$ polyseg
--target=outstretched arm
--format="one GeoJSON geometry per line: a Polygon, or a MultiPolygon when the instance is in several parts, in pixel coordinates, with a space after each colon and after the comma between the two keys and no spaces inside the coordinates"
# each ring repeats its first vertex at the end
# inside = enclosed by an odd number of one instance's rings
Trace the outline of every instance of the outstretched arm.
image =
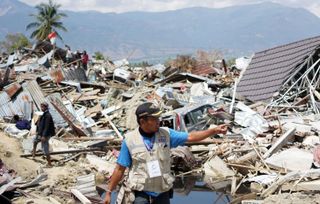
{"type": "Polygon", "coordinates": [[[187,142],[195,142],[203,140],[209,137],[210,136],[217,134],[226,134],[227,130],[227,125],[223,124],[224,125],[220,125],[214,128],[201,131],[195,131],[191,132],[188,136],[187,142]]]}

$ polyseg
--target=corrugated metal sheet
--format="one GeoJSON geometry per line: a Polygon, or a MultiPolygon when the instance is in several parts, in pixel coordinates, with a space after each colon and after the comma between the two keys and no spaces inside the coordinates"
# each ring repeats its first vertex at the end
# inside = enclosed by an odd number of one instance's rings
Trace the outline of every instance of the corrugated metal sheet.
{"type": "MultiPolygon", "coordinates": [[[[50,105],[50,112],[53,118],[56,125],[56,126],[61,127],[67,127],[68,125],[67,123],[59,113],[54,107],[51,103],[49,103],[50,105]]],[[[61,101],[62,101],[60,93],[53,93],[46,97],[47,101],[50,101],[50,98],[53,97],[57,98],[61,101]]]]}
{"type": "Polygon", "coordinates": [[[61,116],[50,102],[50,101],[46,99],[41,89],[37,83],[36,81],[31,81],[27,83],[27,84],[24,88],[29,91],[30,94],[35,104],[36,104],[37,110],[40,110],[40,107],[41,103],[46,102],[49,104],[49,111],[51,114],[56,126],[61,127],[66,127],[67,125],[67,124],[61,116]]]}
{"type": "Polygon", "coordinates": [[[11,117],[16,114],[20,116],[24,116],[24,118],[29,119],[31,119],[32,101],[31,96],[26,92],[22,92],[17,95],[17,97],[12,100],[6,92],[1,92],[0,95],[0,116],[3,117],[11,117]]]}
{"type": "Polygon", "coordinates": [[[53,69],[50,73],[51,78],[58,83],[59,83],[64,80],[66,81],[70,80],[71,81],[79,81],[77,82],[87,81],[85,70],[81,68],[59,68],[57,69],[53,69]]]}
{"type": "Polygon", "coordinates": [[[311,38],[280,46],[270,49],[256,53],[238,85],[237,92],[242,95],[253,101],[266,101],[271,100],[274,93],[277,92],[285,81],[290,75],[298,66],[299,64],[303,63],[306,58],[313,53],[314,50],[317,49],[320,44],[320,36],[316,36],[318,37],[311,38]]]}
{"type": "Polygon", "coordinates": [[[25,90],[17,95],[17,96],[12,103],[13,103],[14,107],[22,113],[21,116],[24,116],[24,119],[29,120],[33,119],[32,118],[33,108],[33,101],[31,96],[29,92],[25,90]]]}
{"type": "Polygon", "coordinates": [[[35,80],[28,82],[24,88],[24,89],[28,91],[32,97],[33,101],[34,101],[38,111],[39,109],[40,111],[40,107],[41,103],[46,102],[47,102],[43,93],[41,89],[35,80]]]}
{"type": "Polygon", "coordinates": [[[16,113],[14,107],[12,105],[11,100],[9,96],[6,92],[1,92],[0,95],[0,115],[1,117],[12,116],[16,113]]]}
{"type": "Polygon", "coordinates": [[[81,68],[74,68],[76,69],[71,68],[69,69],[63,69],[64,75],[65,80],[76,81],[87,81],[87,76],[86,78],[85,70],[81,68]]]}
{"type": "Polygon", "coordinates": [[[9,96],[10,97],[14,96],[21,88],[21,85],[17,82],[15,83],[10,84],[5,87],[4,86],[4,90],[9,96]]]}

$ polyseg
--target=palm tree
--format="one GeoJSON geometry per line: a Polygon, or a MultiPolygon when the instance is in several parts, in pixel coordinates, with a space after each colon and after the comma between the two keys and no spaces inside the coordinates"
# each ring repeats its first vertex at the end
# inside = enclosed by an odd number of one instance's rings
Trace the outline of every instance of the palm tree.
{"type": "Polygon", "coordinates": [[[58,38],[62,40],[62,39],[57,30],[61,30],[66,31],[68,30],[64,27],[62,22],[60,21],[62,18],[68,16],[64,13],[58,12],[58,10],[61,6],[60,4],[56,4],[51,1],[53,0],[48,0],[48,3],[42,3],[34,7],[38,10],[38,14],[33,14],[29,15],[32,16],[37,20],[27,25],[26,29],[28,30],[31,29],[35,29],[32,33],[30,37],[32,38],[36,38],[38,40],[43,40],[47,39],[47,36],[52,32],[56,32],[58,38]]]}

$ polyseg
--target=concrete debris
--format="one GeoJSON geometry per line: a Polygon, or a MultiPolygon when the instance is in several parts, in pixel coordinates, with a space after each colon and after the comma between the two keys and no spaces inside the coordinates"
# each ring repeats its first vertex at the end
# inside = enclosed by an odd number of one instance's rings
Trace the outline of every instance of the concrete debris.
{"type": "MultiPolygon", "coordinates": [[[[0,142],[0,158],[4,161],[0,169],[0,193],[11,199],[18,199],[23,203],[35,203],[40,199],[39,203],[73,203],[75,198],[84,203],[102,203],[103,188],[114,171],[121,144],[126,134],[137,127],[135,111],[137,106],[145,102],[152,102],[160,106],[163,111],[160,124],[177,131],[191,132],[195,130],[202,130],[222,124],[228,124],[227,135],[217,135],[200,142],[188,143],[184,146],[171,150],[173,172],[176,177],[175,191],[187,196],[193,190],[219,191],[224,194],[232,195],[233,202],[254,203],[271,202],[280,191],[292,192],[297,191],[306,197],[310,192],[319,191],[320,143],[319,132],[320,102],[318,71],[319,56],[300,56],[309,63],[300,64],[287,70],[295,70],[281,80],[282,84],[273,84],[277,89],[259,88],[259,93],[253,92],[256,78],[252,72],[257,73],[253,70],[260,62],[259,55],[263,56],[267,53],[259,53],[251,59],[247,58],[237,58],[235,66],[218,68],[212,63],[197,63],[193,66],[166,66],[162,64],[148,65],[142,67],[133,65],[126,59],[116,61],[104,60],[92,60],[85,71],[82,67],[80,61],[75,60],[67,63],[65,59],[66,50],[42,42],[39,49],[30,50],[33,54],[21,52],[1,57],[0,88],[0,127],[3,131],[0,142]],[[56,127],[56,133],[49,141],[53,167],[47,168],[40,152],[36,152],[35,158],[31,161],[33,141],[36,135],[36,123],[41,114],[41,106],[42,102],[47,102],[56,127]],[[31,130],[19,130],[13,119],[15,115],[29,122],[31,130]],[[33,168],[43,166],[44,171],[35,176],[33,168]],[[12,198],[5,193],[19,191],[19,198],[12,198]],[[15,166],[14,171],[3,164],[8,162],[15,166]],[[268,99],[274,95],[273,100],[269,103],[263,99],[268,99]],[[200,180],[205,186],[197,186],[200,180]],[[237,89],[237,83],[243,75],[241,80],[237,89]],[[278,96],[273,94],[278,89],[278,96]]],[[[269,73],[260,71],[258,77],[262,79],[269,73]]],[[[270,80],[262,85],[267,87],[270,80]]],[[[274,66],[271,71],[276,70],[274,66]]]]}
{"type": "Polygon", "coordinates": [[[313,154],[310,152],[303,150],[295,148],[290,148],[270,157],[270,158],[266,159],[266,163],[275,168],[283,169],[286,171],[304,171],[310,169],[312,165],[313,159],[313,154]]]}
{"type": "Polygon", "coordinates": [[[222,178],[224,179],[229,178],[235,175],[235,172],[230,169],[222,159],[219,158],[221,157],[216,156],[212,158],[204,164],[204,172],[205,176],[211,177],[216,179],[218,180],[222,178]]]}

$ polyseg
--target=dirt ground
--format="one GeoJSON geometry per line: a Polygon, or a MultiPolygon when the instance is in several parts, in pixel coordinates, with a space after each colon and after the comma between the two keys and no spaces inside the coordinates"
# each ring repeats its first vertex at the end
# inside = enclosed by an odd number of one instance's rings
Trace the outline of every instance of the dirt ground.
{"type": "Polygon", "coordinates": [[[23,158],[19,156],[23,154],[20,142],[18,139],[7,136],[4,132],[0,131],[0,157],[9,169],[14,169],[23,180],[29,181],[34,178],[37,174],[37,170],[41,169],[48,175],[48,179],[40,183],[41,185],[37,187],[30,189],[26,189],[26,191],[35,197],[31,198],[21,197],[13,200],[13,203],[24,204],[28,202],[36,204],[40,204],[53,203],[48,201],[48,196],[50,196],[62,203],[72,203],[71,199],[67,200],[61,200],[61,198],[55,196],[50,193],[54,189],[66,191],[69,191],[69,188],[75,186],[77,176],[87,174],[89,170],[80,166],[72,161],[62,166],[57,166],[57,162],[52,162],[55,166],[51,168],[45,168],[46,160],[43,158],[37,156],[36,161],[31,158],[23,158]]]}

